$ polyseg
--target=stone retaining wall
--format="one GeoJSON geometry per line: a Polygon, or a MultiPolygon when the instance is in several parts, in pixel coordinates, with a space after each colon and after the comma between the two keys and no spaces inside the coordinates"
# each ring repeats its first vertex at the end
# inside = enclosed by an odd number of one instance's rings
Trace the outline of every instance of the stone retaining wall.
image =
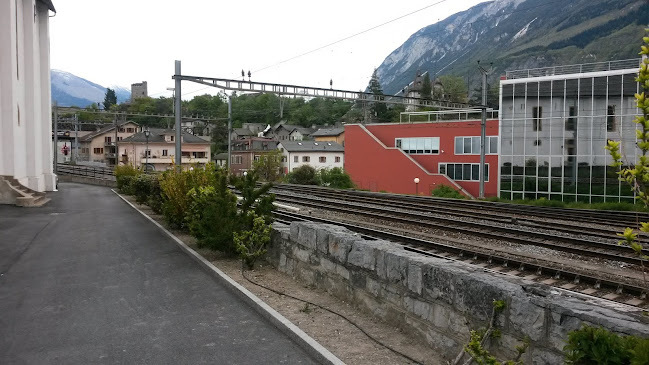
{"type": "Polygon", "coordinates": [[[470,330],[486,326],[491,315],[493,300],[504,300],[508,306],[498,318],[498,325],[503,335],[487,347],[501,357],[513,357],[517,346],[527,336],[531,341],[531,346],[523,359],[526,364],[561,364],[563,347],[569,331],[579,328],[582,323],[604,327],[619,333],[649,337],[649,320],[630,307],[590,297],[581,296],[514,277],[487,271],[478,267],[440,258],[429,257],[406,251],[403,246],[385,241],[366,240],[342,227],[301,221],[290,226],[275,224],[268,260],[280,270],[310,285],[314,285],[371,312],[385,321],[417,336],[421,336],[448,359],[454,358],[468,340],[470,330]]]}

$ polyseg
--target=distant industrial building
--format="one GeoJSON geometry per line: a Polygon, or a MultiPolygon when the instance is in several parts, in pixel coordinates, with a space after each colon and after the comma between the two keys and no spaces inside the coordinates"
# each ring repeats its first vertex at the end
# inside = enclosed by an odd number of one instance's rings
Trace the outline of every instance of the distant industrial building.
{"type": "Polygon", "coordinates": [[[634,202],[634,194],[626,183],[619,181],[614,168],[610,167],[612,159],[605,148],[608,140],[621,141],[621,151],[629,164],[635,164],[639,150],[636,146],[636,125],[633,121],[639,113],[634,96],[640,89],[636,80],[640,59],[579,65],[561,66],[530,70],[508,71],[501,81],[500,122],[501,150],[499,195],[506,199],[543,198],[570,201],[594,202],[614,201],[634,202]]]}
{"type": "Polygon", "coordinates": [[[140,83],[135,83],[131,84],[131,97],[130,101],[133,102],[135,99],[144,97],[148,97],[147,81],[143,81],[140,83]]]}

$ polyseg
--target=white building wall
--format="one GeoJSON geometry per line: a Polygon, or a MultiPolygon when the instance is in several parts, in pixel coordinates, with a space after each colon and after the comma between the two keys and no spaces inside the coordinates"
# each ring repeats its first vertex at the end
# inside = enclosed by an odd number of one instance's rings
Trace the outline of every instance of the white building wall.
{"type": "Polygon", "coordinates": [[[1,1],[0,6],[0,80],[0,157],[0,174],[14,177],[25,186],[38,191],[52,191],[55,187],[55,177],[52,171],[53,146],[51,138],[51,115],[49,65],[49,20],[47,7],[35,0],[20,0],[16,1],[1,1]]]}
{"type": "Polygon", "coordinates": [[[295,169],[303,165],[309,165],[317,170],[322,169],[330,169],[335,167],[344,168],[344,152],[289,152],[284,149],[283,155],[286,161],[282,165],[285,171],[291,172],[295,169]],[[310,156],[310,162],[303,162],[303,156],[310,156]],[[326,157],[326,163],[319,162],[320,157],[326,157]],[[340,158],[340,162],[335,162],[337,156],[340,158]],[[294,157],[298,157],[298,162],[294,162],[294,157]]]}

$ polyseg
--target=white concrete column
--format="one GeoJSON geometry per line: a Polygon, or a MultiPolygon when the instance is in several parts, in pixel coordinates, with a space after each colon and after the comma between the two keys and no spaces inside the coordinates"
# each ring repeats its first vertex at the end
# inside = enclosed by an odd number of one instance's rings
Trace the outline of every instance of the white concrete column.
{"type": "Polygon", "coordinates": [[[0,94],[0,175],[14,176],[14,131],[16,111],[15,106],[16,60],[16,23],[14,1],[0,1],[0,47],[3,51],[0,54],[0,88],[3,90],[0,94]]]}
{"type": "Polygon", "coordinates": [[[39,137],[41,132],[40,127],[40,87],[39,52],[38,41],[39,33],[37,28],[38,24],[34,13],[35,9],[34,5],[34,0],[22,0],[23,8],[24,70],[24,78],[23,82],[24,86],[24,107],[21,113],[24,117],[23,121],[25,132],[25,142],[23,150],[25,158],[25,162],[27,182],[27,187],[37,191],[44,191],[44,183],[42,177],[42,168],[41,153],[42,145],[39,137]]]}
{"type": "Polygon", "coordinates": [[[51,97],[50,55],[49,16],[49,9],[42,3],[37,1],[37,19],[39,35],[39,45],[38,49],[39,67],[37,71],[40,78],[40,113],[39,117],[40,123],[39,128],[41,132],[39,137],[41,146],[40,157],[41,165],[40,169],[43,179],[45,191],[54,191],[56,187],[56,177],[53,172],[53,151],[52,128],[51,97]]]}

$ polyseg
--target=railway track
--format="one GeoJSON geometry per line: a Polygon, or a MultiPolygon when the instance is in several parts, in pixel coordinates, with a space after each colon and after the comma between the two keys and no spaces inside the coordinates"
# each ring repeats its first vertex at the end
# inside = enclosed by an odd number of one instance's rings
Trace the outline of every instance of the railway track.
{"type": "MultiPolygon", "coordinates": [[[[501,226],[495,226],[491,222],[465,221],[442,217],[426,217],[416,213],[400,211],[391,206],[369,205],[365,203],[353,202],[330,199],[320,196],[310,197],[306,195],[298,196],[276,192],[276,200],[280,202],[345,213],[361,216],[376,218],[417,226],[450,231],[460,231],[485,238],[508,241],[520,244],[533,245],[570,253],[632,264],[637,264],[637,257],[626,247],[620,246],[615,242],[601,242],[592,240],[595,236],[587,236],[580,238],[564,236],[542,231],[535,231],[524,228],[501,226]]],[[[649,249],[645,253],[649,255],[649,249]]]]}
{"type": "MultiPolygon", "coordinates": [[[[283,184],[275,187],[275,191],[285,191],[331,197],[336,196],[348,199],[363,199],[370,201],[385,202],[389,201],[418,209],[433,210],[470,217],[479,216],[483,219],[490,218],[499,219],[516,218],[519,222],[538,223],[542,220],[553,219],[560,221],[568,219],[572,222],[606,225],[621,228],[629,226],[637,226],[637,221],[649,221],[649,213],[643,212],[607,211],[583,209],[572,209],[549,207],[543,207],[502,203],[483,201],[476,201],[393,194],[346,190],[336,190],[328,188],[283,184]]],[[[575,224],[565,224],[566,227],[575,227],[575,224]]]]}

